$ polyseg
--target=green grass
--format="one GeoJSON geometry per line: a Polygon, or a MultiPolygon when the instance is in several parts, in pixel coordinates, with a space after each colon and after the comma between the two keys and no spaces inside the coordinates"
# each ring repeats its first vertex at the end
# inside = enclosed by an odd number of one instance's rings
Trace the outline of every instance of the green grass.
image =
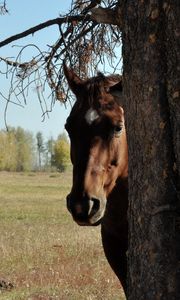
{"type": "Polygon", "coordinates": [[[117,279],[111,270],[104,256],[101,243],[100,232],[100,227],[80,227],[73,222],[71,217],[66,208],[65,202],[65,198],[70,189],[71,181],[71,176],[70,172],[63,174],[29,173],[12,173],[0,172],[0,179],[0,280],[12,283],[14,287],[11,289],[0,289],[0,300],[95,300],[99,299],[108,300],[117,300],[124,299],[120,285],[117,279]]]}

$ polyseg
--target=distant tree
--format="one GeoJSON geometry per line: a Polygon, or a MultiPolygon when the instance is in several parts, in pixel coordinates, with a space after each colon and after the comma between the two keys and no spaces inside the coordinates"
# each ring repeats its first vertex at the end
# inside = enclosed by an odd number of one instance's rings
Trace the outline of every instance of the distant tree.
{"type": "Polygon", "coordinates": [[[60,134],[59,133],[57,140],[63,140],[67,142],[69,145],[69,142],[67,136],[65,132],[64,132],[60,134]]]}
{"type": "Polygon", "coordinates": [[[17,165],[16,170],[19,171],[27,171],[31,169],[32,168],[33,160],[33,146],[34,142],[33,141],[33,137],[31,133],[27,131],[20,127],[19,127],[15,130],[15,134],[17,153],[17,165]]]}
{"type": "Polygon", "coordinates": [[[33,164],[34,148],[33,150],[34,143],[32,134],[30,132],[26,131],[20,127],[16,128],[18,129],[12,128],[10,128],[8,132],[4,130],[0,131],[0,170],[15,171],[27,171],[32,169],[33,164]]]}
{"type": "Polygon", "coordinates": [[[4,151],[5,147],[4,146],[6,142],[6,137],[5,135],[1,130],[0,135],[0,170],[3,170],[5,165],[4,156],[4,151]]]}
{"type": "Polygon", "coordinates": [[[70,162],[70,150],[69,143],[65,134],[60,134],[58,138],[54,145],[53,166],[54,164],[60,172],[64,172],[66,169],[70,162]]]}
{"type": "Polygon", "coordinates": [[[17,154],[16,141],[15,136],[13,132],[8,132],[7,135],[7,140],[5,151],[6,151],[5,155],[6,159],[6,163],[5,168],[7,171],[16,171],[17,165],[17,154]]]}
{"type": "Polygon", "coordinates": [[[41,169],[42,165],[42,153],[43,155],[45,148],[44,150],[44,145],[43,136],[41,132],[37,132],[36,136],[37,142],[38,158],[39,165],[39,169],[41,169]]]}
{"type": "Polygon", "coordinates": [[[54,146],[55,141],[54,141],[53,137],[50,137],[47,142],[46,145],[46,165],[51,168],[53,163],[54,146]]]}
{"type": "Polygon", "coordinates": [[[13,132],[9,132],[1,131],[0,134],[0,170],[12,171],[16,171],[17,163],[17,159],[16,161],[17,156],[17,152],[16,145],[15,136],[13,132]]]}

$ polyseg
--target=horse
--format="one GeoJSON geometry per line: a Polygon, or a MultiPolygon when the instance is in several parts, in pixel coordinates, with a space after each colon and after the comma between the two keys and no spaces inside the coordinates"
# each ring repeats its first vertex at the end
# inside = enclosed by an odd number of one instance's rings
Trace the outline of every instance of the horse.
{"type": "Polygon", "coordinates": [[[124,115],[124,111],[122,107],[123,100],[122,91],[122,76],[116,75],[104,76],[101,72],[95,77],[82,79],[70,68],[64,63],[64,73],[70,89],[75,94],[76,99],[69,116],[66,121],[65,127],[70,139],[70,154],[73,167],[73,173],[72,188],[70,193],[67,197],[67,208],[71,214],[75,222],[82,226],[95,226],[101,224],[101,237],[105,255],[111,267],[119,279],[126,294],[127,287],[126,283],[127,271],[128,228],[127,218],[128,200],[128,151],[124,115]]]}

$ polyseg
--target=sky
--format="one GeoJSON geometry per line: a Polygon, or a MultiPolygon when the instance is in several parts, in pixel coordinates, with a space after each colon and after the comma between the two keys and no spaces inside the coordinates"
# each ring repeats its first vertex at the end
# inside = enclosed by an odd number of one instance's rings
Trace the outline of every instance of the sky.
{"type": "MultiPolygon", "coordinates": [[[[7,0],[7,6],[10,13],[0,17],[0,41],[1,41],[8,37],[21,32],[38,24],[57,17],[61,14],[67,13],[71,4],[71,0],[33,0],[29,1],[21,0],[7,0]]],[[[33,89],[31,89],[27,99],[27,105],[23,108],[16,105],[10,104],[7,113],[7,122],[8,126],[13,126],[15,127],[20,126],[27,130],[31,131],[35,134],[40,130],[47,139],[52,136],[55,138],[64,131],[64,127],[65,121],[70,111],[70,105],[65,108],[63,104],[56,102],[52,112],[49,115],[49,117],[42,121],[42,114],[36,93],[33,89]]],[[[42,48],[48,44],[52,44],[57,40],[59,31],[56,25],[41,31],[33,35],[12,43],[7,46],[0,49],[0,57],[13,57],[17,53],[18,47],[11,47],[14,45],[25,45],[29,43],[37,43],[42,48]]],[[[5,128],[4,117],[4,111],[6,102],[0,95],[0,129],[5,128]]],[[[1,82],[1,86],[0,90],[7,94],[10,83],[8,79],[5,79],[4,75],[0,74],[1,82]]]]}

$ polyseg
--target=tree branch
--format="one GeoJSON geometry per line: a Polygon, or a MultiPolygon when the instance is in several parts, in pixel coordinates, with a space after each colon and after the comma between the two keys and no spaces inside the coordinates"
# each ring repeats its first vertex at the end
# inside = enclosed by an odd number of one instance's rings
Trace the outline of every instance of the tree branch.
{"type": "Polygon", "coordinates": [[[91,20],[93,20],[97,22],[98,23],[106,24],[117,25],[120,27],[118,28],[122,28],[122,21],[120,8],[116,7],[115,9],[111,9],[107,8],[98,7],[96,8],[91,9],[91,20]]]}
{"type": "Polygon", "coordinates": [[[18,40],[43,29],[53,25],[61,25],[64,23],[68,23],[84,21],[94,21],[100,24],[100,23],[105,24],[118,25],[121,29],[122,25],[122,21],[120,12],[120,7],[119,9],[118,4],[114,9],[98,7],[95,6],[101,2],[101,1],[97,0],[95,1],[94,1],[87,7],[82,11],[82,14],[78,15],[67,16],[50,20],[47,21],[30,28],[18,34],[12,36],[0,42],[0,48],[11,43],[12,42],[18,40]]]}
{"type": "Polygon", "coordinates": [[[74,22],[74,21],[78,22],[84,20],[82,21],[86,21],[90,20],[90,15],[77,15],[75,16],[71,16],[59,18],[54,19],[46,21],[46,22],[39,24],[38,25],[28,29],[28,30],[25,31],[10,37],[1,42],[0,43],[0,47],[7,45],[12,42],[25,37],[38,31],[53,25],[60,25],[64,23],[70,22],[74,22]]]}
{"type": "Polygon", "coordinates": [[[4,2],[0,4],[0,14],[3,15],[8,13],[7,4],[6,5],[6,0],[4,0],[4,2]]]}
{"type": "Polygon", "coordinates": [[[111,9],[99,7],[97,8],[93,8],[91,11],[91,19],[97,22],[97,23],[110,24],[116,25],[115,18],[115,11],[111,9]]]}
{"type": "Polygon", "coordinates": [[[10,87],[7,98],[8,99],[7,106],[11,98],[16,99],[18,103],[24,102],[26,105],[26,100],[30,86],[36,90],[41,108],[44,116],[53,106],[56,100],[58,100],[64,103],[68,100],[69,94],[63,71],[62,63],[65,59],[84,79],[89,75],[93,75],[98,68],[99,64],[103,65],[105,71],[105,66],[109,66],[116,70],[120,63],[120,58],[117,62],[115,48],[121,46],[121,33],[119,29],[122,22],[120,13],[120,20],[118,17],[119,12],[116,11],[122,10],[122,0],[72,0],[71,10],[67,15],[44,22],[28,29],[22,32],[12,36],[0,42],[0,47],[2,47],[27,36],[33,34],[50,26],[55,25],[59,26],[59,38],[55,41],[53,45],[45,45],[48,49],[40,49],[34,44],[29,44],[21,47],[14,61],[6,57],[0,57],[0,64],[4,67],[5,62],[5,71],[0,71],[4,75],[9,79],[10,87]],[[33,49],[30,61],[24,60],[24,50],[33,46],[33,49]],[[49,105],[46,104],[44,93],[50,93],[48,97],[49,105]],[[119,25],[114,28],[112,24],[119,25]],[[97,7],[102,3],[103,7],[97,7]],[[105,24],[111,24],[110,26],[105,24]]]}

